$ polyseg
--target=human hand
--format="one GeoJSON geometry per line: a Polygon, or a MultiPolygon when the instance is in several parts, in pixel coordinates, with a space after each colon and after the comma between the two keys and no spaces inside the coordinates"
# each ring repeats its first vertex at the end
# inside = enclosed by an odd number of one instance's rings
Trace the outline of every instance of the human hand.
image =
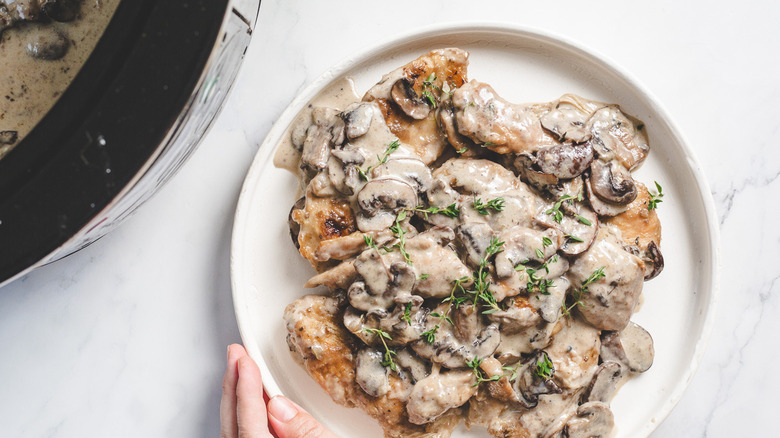
{"type": "Polygon", "coordinates": [[[337,436],[328,430],[298,405],[283,396],[276,396],[269,400],[264,394],[260,370],[241,345],[233,344],[228,347],[227,366],[222,385],[223,390],[220,408],[221,430],[221,438],[337,438],[337,436]]]}

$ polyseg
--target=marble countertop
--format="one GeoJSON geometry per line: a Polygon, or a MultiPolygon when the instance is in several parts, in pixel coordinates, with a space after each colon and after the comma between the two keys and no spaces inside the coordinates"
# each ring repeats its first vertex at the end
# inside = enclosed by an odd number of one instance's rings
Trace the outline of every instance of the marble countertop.
{"type": "Polygon", "coordinates": [[[772,364],[780,360],[776,337],[780,330],[780,297],[780,232],[774,225],[780,216],[780,152],[775,135],[780,131],[777,103],[780,98],[780,42],[776,28],[780,3],[745,0],[737,6],[718,2],[628,2],[613,0],[594,4],[569,0],[527,3],[508,0],[477,3],[460,1],[394,1],[391,7],[357,0],[330,2],[267,0],[261,7],[259,22],[237,83],[219,118],[194,155],[168,185],[114,232],[82,251],[37,270],[0,289],[0,435],[11,437],[139,437],[213,437],[219,434],[218,407],[226,346],[240,340],[232,307],[229,271],[230,233],[239,190],[257,147],[291,99],[332,64],[393,34],[435,23],[471,21],[514,23],[563,35],[599,52],[631,72],[664,105],[690,143],[706,173],[718,211],[722,237],[720,299],[712,337],[701,366],[681,401],[652,437],[712,437],[761,436],[774,429],[780,380],[772,364]]]}

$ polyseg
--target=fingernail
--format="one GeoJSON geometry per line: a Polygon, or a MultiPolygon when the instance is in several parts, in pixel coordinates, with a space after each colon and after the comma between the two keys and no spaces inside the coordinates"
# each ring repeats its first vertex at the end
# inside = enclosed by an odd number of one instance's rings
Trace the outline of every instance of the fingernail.
{"type": "Polygon", "coordinates": [[[268,407],[270,415],[283,423],[287,423],[297,415],[297,409],[290,401],[283,397],[279,396],[275,396],[270,401],[268,407]]]}

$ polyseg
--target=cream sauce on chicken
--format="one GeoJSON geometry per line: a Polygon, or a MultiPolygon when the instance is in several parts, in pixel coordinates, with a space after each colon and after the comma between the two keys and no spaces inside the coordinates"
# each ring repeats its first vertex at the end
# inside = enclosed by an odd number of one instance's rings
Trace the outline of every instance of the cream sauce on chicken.
{"type": "MultiPolygon", "coordinates": [[[[291,328],[288,341],[309,371],[340,403],[350,390],[375,398],[373,403],[404,403],[403,424],[393,424],[377,416],[387,436],[449,436],[453,417],[461,416],[486,427],[493,436],[570,437],[608,436],[615,421],[608,405],[617,388],[628,378],[649,368],[654,354],[650,334],[629,320],[639,302],[649,263],[662,267],[660,252],[648,242],[624,241],[619,227],[605,222],[609,215],[619,215],[633,207],[639,185],[629,174],[648,153],[646,134],[616,107],[569,95],[551,103],[517,105],[502,98],[489,85],[464,79],[468,54],[458,49],[442,49],[428,54],[389,74],[360,101],[350,80],[336,81],[301,111],[275,154],[274,164],[298,175],[302,197],[290,213],[291,236],[303,255],[319,272],[306,285],[327,286],[333,301],[324,312],[345,342],[343,357],[355,371],[323,381],[314,370],[323,353],[322,336],[291,328]],[[403,142],[394,132],[408,132],[436,122],[451,145],[431,159],[411,135],[403,142]],[[594,213],[595,199],[609,207],[594,213]],[[341,377],[342,390],[334,391],[333,380],[341,377]],[[474,413],[487,408],[493,415],[474,413]]],[[[289,327],[300,327],[306,319],[308,297],[291,304],[285,315],[289,327]]],[[[654,244],[660,246],[660,229],[642,229],[654,244]]],[[[377,413],[361,396],[347,402],[377,413]]],[[[626,230],[632,220],[632,215],[617,221],[626,230]]]]}

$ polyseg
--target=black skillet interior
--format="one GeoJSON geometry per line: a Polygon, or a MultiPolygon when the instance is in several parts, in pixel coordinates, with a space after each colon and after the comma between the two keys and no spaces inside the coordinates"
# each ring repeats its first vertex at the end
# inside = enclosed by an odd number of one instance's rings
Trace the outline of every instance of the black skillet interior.
{"type": "Polygon", "coordinates": [[[120,4],[104,35],[78,75],[49,113],[24,140],[0,162],[0,283],[38,262],[63,244],[107,206],[155,153],[193,91],[214,45],[228,4],[228,0],[124,0],[120,4]]]}

